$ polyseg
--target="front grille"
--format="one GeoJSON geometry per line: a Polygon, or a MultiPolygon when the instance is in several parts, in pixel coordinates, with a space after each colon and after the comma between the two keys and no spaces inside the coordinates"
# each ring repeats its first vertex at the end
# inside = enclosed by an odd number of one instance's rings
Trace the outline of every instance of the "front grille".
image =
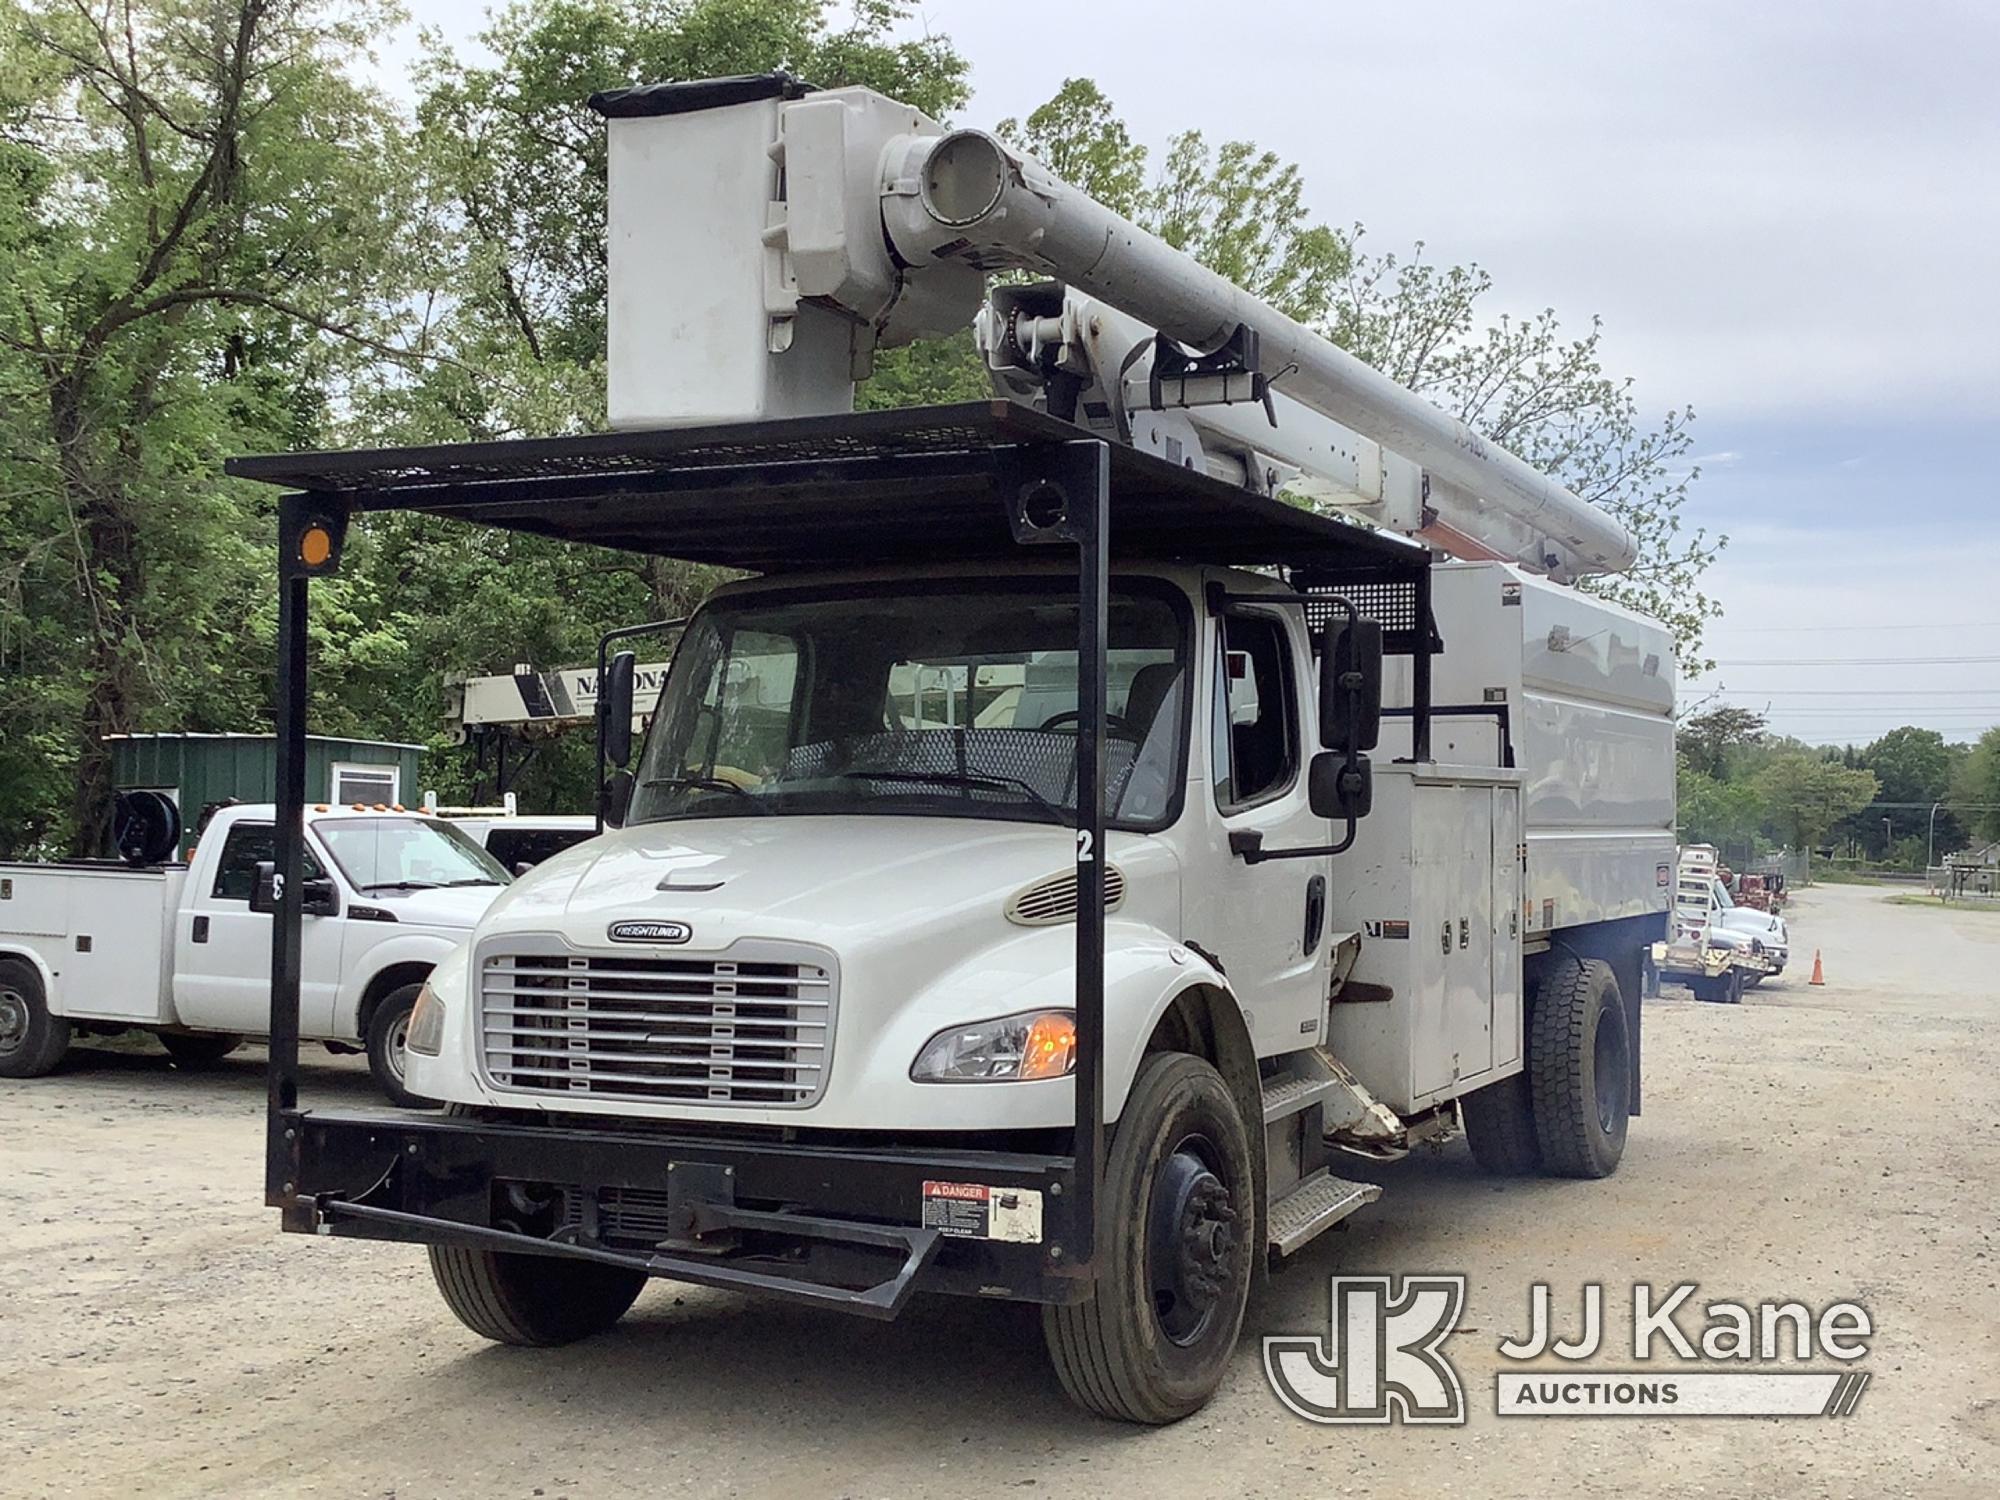
{"type": "Polygon", "coordinates": [[[547,951],[498,950],[481,956],[481,1055],[488,1077],[499,1088],[603,1099],[798,1108],[813,1103],[824,1089],[832,1040],[836,984],[831,962],[815,950],[805,955],[739,944],[728,957],[585,955],[552,944],[547,951]]]}

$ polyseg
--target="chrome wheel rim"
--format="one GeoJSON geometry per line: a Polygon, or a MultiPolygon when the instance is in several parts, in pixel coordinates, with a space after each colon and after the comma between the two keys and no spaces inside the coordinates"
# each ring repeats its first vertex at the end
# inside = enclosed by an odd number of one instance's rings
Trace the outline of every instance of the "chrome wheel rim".
{"type": "Polygon", "coordinates": [[[25,997],[14,989],[0,989],[0,1054],[10,1054],[19,1050],[26,1044],[29,1026],[29,1011],[25,997]]]}

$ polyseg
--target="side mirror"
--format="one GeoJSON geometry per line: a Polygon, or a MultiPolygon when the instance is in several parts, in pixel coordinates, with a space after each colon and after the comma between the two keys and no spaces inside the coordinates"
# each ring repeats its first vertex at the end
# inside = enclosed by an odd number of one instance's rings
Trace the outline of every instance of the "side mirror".
{"type": "Polygon", "coordinates": [[[631,759],[636,654],[630,651],[621,651],[612,658],[600,686],[597,708],[605,760],[612,767],[622,767],[631,759]]]}
{"type": "Polygon", "coordinates": [[[303,880],[301,889],[303,914],[313,916],[337,916],[340,909],[338,895],[334,882],[330,877],[303,880]]]}
{"type": "Polygon", "coordinates": [[[609,776],[600,790],[600,815],[606,828],[622,827],[633,794],[635,779],[629,770],[618,769],[609,776]]]}
{"type": "Polygon", "coordinates": [[[1379,740],[1383,662],[1383,635],[1380,621],[1364,618],[1329,626],[1320,662],[1319,712],[1322,747],[1330,751],[1363,752],[1375,748],[1379,740]]]}
{"type": "Polygon", "coordinates": [[[1329,751],[1314,755],[1308,766],[1308,801],[1315,816],[1332,821],[1366,817],[1372,810],[1372,767],[1366,756],[1356,754],[1351,763],[1344,753],[1329,751]]]}
{"type": "Polygon", "coordinates": [[[274,861],[259,861],[255,867],[255,878],[249,902],[250,911],[266,914],[275,914],[279,902],[280,888],[274,861]]]}

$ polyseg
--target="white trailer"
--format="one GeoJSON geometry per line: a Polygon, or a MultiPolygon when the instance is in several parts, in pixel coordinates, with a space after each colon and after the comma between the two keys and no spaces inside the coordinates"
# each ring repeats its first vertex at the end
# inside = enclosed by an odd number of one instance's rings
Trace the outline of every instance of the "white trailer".
{"type": "MultiPolygon", "coordinates": [[[[183,1067],[211,1063],[269,1030],[275,811],[270,805],[242,804],[218,810],[185,862],[137,868],[112,861],[0,864],[0,1078],[35,1077],[54,1069],[76,1033],[151,1030],[183,1067]]],[[[435,964],[460,941],[510,878],[480,847],[437,818],[359,805],[306,812],[300,1034],[343,1051],[365,1050],[380,1087],[395,1102],[408,1103],[402,1040],[420,986],[435,964]]]]}
{"type": "MultiPolygon", "coordinates": [[[[744,570],[689,620],[634,761],[634,658],[615,658],[598,696],[610,832],[531,871],[430,978],[411,1023],[411,1083],[456,1115],[406,1124],[294,1106],[286,1027],[274,1031],[267,1191],[289,1230],[427,1242],[442,1297],[470,1328],[506,1343],[558,1344],[608,1327],[654,1275],[893,1317],[919,1288],[1038,1301],[1052,1363],[1073,1399],[1104,1416],[1163,1423],[1198,1409],[1227,1371],[1252,1279],[1379,1195],[1342,1160],[1391,1158],[1464,1125],[1488,1170],[1598,1178],[1616,1170],[1639,1101],[1640,961],[1663,930],[1673,863],[1672,650],[1661,626],[1562,585],[1630,561],[1633,541],[1614,520],[997,143],[858,88],[815,93],[780,75],[628,90],[595,101],[610,120],[610,409],[617,431],[589,438],[240,460],[233,471],[281,484],[280,737],[288,798],[301,789],[306,589],[338,564],[349,511],[406,509],[744,570]],[[1006,402],[848,415],[875,347],[974,320],[1006,402]],[[983,288],[992,269],[1036,269],[1066,284],[983,288]],[[1368,525],[1290,504],[1301,493],[1368,525]]],[[[283,1008],[297,959],[280,942],[274,981],[283,1008]]]]}

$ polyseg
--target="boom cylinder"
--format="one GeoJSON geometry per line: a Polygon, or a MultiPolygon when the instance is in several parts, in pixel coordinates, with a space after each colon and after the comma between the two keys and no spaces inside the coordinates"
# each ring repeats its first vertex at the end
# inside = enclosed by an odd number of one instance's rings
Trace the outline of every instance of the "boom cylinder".
{"type": "Polygon", "coordinates": [[[1470,501],[1461,515],[1444,514],[1443,537],[1464,530],[1476,539],[1479,512],[1491,508],[1548,541],[1548,548],[1531,562],[1556,575],[1624,571],[1637,559],[1636,540],[1623,524],[1470,427],[1082,192],[985,132],[962,130],[902,143],[907,155],[888,173],[883,222],[900,260],[913,267],[960,260],[987,269],[1024,268],[1043,272],[1139,319],[1178,343],[1204,353],[1220,348],[1241,324],[1258,335],[1263,368],[1284,395],[1410,459],[1470,501]]]}

